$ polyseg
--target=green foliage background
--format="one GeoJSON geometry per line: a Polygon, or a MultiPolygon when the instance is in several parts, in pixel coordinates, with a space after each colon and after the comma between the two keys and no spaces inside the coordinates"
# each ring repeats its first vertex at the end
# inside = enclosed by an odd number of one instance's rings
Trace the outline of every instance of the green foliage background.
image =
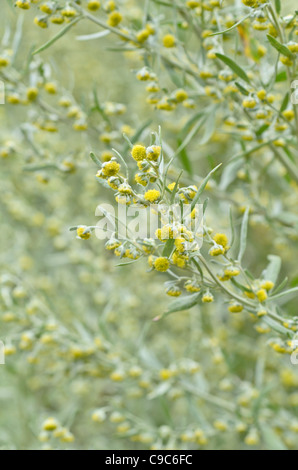
{"type": "MultiPolygon", "coordinates": [[[[34,142],[24,139],[24,123],[28,118],[28,107],[0,106],[0,146],[8,140],[16,143],[16,151],[11,158],[1,160],[0,175],[0,267],[1,271],[0,340],[16,346],[16,354],[6,357],[6,366],[0,366],[0,447],[26,449],[45,447],[95,449],[170,448],[219,448],[248,449],[243,437],[256,431],[261,435],[254,447],[262,449],[297,448],[298,369],[290,363],[288,356],[280,356],[270,349],[264,336],[257,333],[249,316],[232,316],[226,313],[225,299],[219,295],[216,304],[199,306],[189,311],[176,314],[156,323],[151,320],[167,309],[168,301],[161,286],[165,276],[148,272],[144,261],[123,268],[115,267],[116,261],[95,237],[85,243],[75,238],[69,227],[95,221],[94,210],[97,204],[112,199],[94,178],[94,166],[87,153],[104,149],[96,134],[89,139],[83,134],[74,132],[63,122],[58,133],[38,133],[34,142]],[[52,415],[75,436],[75,442],[40,442],[42,423],[52,415]],[[38,172],[39,178],[28,169],[41,161],[35,157],[41,149],[45,164],[70,158],[76,165],[75,173],[60,171],[56,168],[38,172]],[[129,426],[128,432],[121,432],[110,417],[116,411],[129,426]],[[92,421],[92,414],[99,409],[107,409],[107,419],[102,425],[92,421]],[[33,336],[31,347],[21,347],[23,334],[33,336]],[[119,382],[111,379],[113,371],[125,373],[125,380],[119,382]],[[202,428],[209,441],[201,445],[197,439],[202,428]],[[140,377],[133,377],[129,371],[134,367],[141,368],[140,377]],[[3,321],[9,311],[15,316],[11,322],[3,321]],[[227,430],[216,429],[216,421],[223,422],[227,430]],[[173,371],[172,379],[162,380],[167,371],[173,371]],[[54,335],[51,341],[41,340],[47,334],[54,335]],[[40,182],[45,173],[49,180],[46,185],[40,182]],[[95,346],[94,338],[100,338],[102,347],[95,346]],[[244,422],[244,434],[235,430],[244,422]]],[[[156,132],[161,124],[164,139],[171,148],[179,147],[178,132],[186,122],[189,110],[168,116],[146,105],[143,83],[136,80],[135,73],[142,65],[136,56],[110,50],[116,45],[112,35],[96,41],[77,41],[75,37],[86,34],[86,26],[80,24],[42,54],[42,60],[50,64],[53,76],[61,88],[70,89],[77,101],[88,108],[94,88],[99,100],[123,103],[128,108],[124,116],[110,117],[118,131],[124,124],[134,128],[145,125],[156,132]]],[[[298,285],[297,262],[297,238],[283,234],[278,224],[255,223],[250,225],[249,242],[245,258],[246,266],[258,276],[264,268],[269,254],[282,255],[283,263],[280,281],[287,275],[293,288],[298,285]]],[[[6,2],[1,3],[0,38],[8,29],[20,32],[16,67],[21,73],[31,51],[53,36],[53,28],[42,31],[32,25],[32,15],[19,13],[6,2]]],[[[230,140],[212,141],[201,150],[195,138],[186,148],[186,159],[190,156],[192,177],[206,175],[229,152],[230,140]]],[[[228,206],[216,195],[210,198],[208,222],[217,231],[229,231],[228,206]]],[[[295,205],[297,201],[297,186],[291,194],[279,186],[280,199],[295,205]]],[[[286,306],[289,316],[296,315],[296,299],[292,297],[286,306]]],[[[251,188],[245,186],[239,193],[239,205],[244,204],[251,188]]],[[[144,7],[142,1],[132,5],[131,16],[137,16],[144,7]]],[[[285,14],[293,10],[294,2],[281,2],[285,14]]],[[[123,149],[121,131],[113,144],[123,149]]],[[[235,223],[238,231],[243,218],[240,212],[235,223]]],[[[93,24],[88,30],[88,34],[99,30],[93,24]]],[[[50,106],[57,106],[53,96],[50,106]]]]}

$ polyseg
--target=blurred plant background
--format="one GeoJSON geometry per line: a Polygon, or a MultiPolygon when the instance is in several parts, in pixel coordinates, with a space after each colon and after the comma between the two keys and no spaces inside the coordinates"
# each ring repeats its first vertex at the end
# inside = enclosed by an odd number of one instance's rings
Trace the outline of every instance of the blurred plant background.
{"type": "MultiPolygon", "coordinates": [[[[129,266],[117,267],[114,258],[94,236],[86,242],[75,237],[68,227],[85,223],[96,224],[94,213],[97,204],[113,199],[94,177],[94,165],[89,156],[91,150],[106,160],[112,147],[127,153],[123,133],[136,141],[145,140],[161,126],[168,151],[182,147],[176,167],[185,169],[184,178],[192,177],[189,184],[196,183],[226,156],[234,155],[229,132],[216,132],[226,116],[212,117],[203,130],[190,134],[193,125],[188,119],[201,109],[192,110],[192,104],[168,113],[149,104],[143,81],[135,77],[144,66],[144,54],[131,46],[123,54],[123,42],[112,34],[87,41],[85,36],[98,32],[97,25],[78,24],[31,61],[30,54],[56,34],[57,24],[43,30],[33,24],[34,14],[13,6],[13,2],[3,1],[1,6],[0,35],[3,39],[1,54],[13,61],[13,69],[0,66],[0,75],[6,87],[6,104],[0,106],[0,195],[1,199],[0,264],[0,338],[6,346],[6,364],[0,367],[0,448],[5,449],[73,448],[82,449],[249,449],[297,449],[298,415],[298,368],[290,363],[289,355],[280,355],[268,345],[274,335],[268,326],[248,314],[230,315],[220,293],[215,303],[201,304],[190,310],[176,313],[158,322],[151,321],[166,310],[169,302],[162,286],[164,274],[148,273],[144,260],[129,266]]],[[[250,221],[245,265],[257,276],[261,276],[270,254],[282,257],[281,281],[287,276],[292,289],[298,285],[297,256],[297,184],[280,166],[268,181],[258,178],[262,169],[259,157],[269,161],[262,149],[253,160],[244,159],[220,180],[210,180],[207,223],[217,231],[229,232],[229,197],[236,213],[235,222],[238,231],[247,204],[254,208],[250,221]],[[277,199],[271,204],[272,191],[277,199]]],[[[171,32],[176,10],[166,17],[167,7],[159,1],[117,1],[130,25],[138,26],[150,2],[165,32],[171,32]]],[[[179,89],[185,80],[170,67],[161,77],[163,91],[179,89]]],[[[291,297],[285,306],[288,317],[297,315],[295,298],[291,297]]],[[[282,2],[283,16],[293,12],[294,2],[282,2]]],[[[186,26],[178,22],[181,34],[188,34],[186,26]]],[[[173,168],[170,173],[174,181],[179,171],[173,168]]],[[[111,2],[103,2],[106,9],[113,11],[111,2]]]]}

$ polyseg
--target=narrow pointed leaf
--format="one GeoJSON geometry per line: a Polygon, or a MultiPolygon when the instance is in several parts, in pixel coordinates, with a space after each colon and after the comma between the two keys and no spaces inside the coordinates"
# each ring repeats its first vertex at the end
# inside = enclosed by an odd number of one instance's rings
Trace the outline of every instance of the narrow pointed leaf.
{"type": "Polygon", "coordinates": [[[269,34],[268,33],[267,37],[272,46],[281,54],[291,59],[294,59],[294,54],[284,45],[279,42],[279,41],[269,34]]]}
{"type": "Polygon", "coordinates": [[[200,197],[205,189],[206,186],[211,177],[222,165],[222,163],[221,163],[212,170],[206,177],[201,184],[192,202],[191,207],[191,211],[192,211],[199,200],[200,197]]]}
{"type": "Polygon", "coordinates": [[[62,37],[77,23],[81,20],[81,17],[77,17],[71,22],[61,30],[60,29],[59,33],[52,38],[42,46],[35,51],[34,51],[32,55],[35,55],[47,49],[58,40],[62,37]]]}
{"type": "Polygon", "coordinates": [[[250,80],[245,71],[235,62],[230,58],[222,54],[218,53],[216,53],[217,58],[218,58],[223,62],[237,75],[246,82],[250,84],[250,80]]]}

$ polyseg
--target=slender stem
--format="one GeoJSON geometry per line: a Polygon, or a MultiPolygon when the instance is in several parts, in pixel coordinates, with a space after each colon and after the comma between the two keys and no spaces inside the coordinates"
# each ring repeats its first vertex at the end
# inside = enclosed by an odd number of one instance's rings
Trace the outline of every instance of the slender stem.
{"type": "Polygon", "coordinates": [[[210,268],[207,262],[204,257],[200,254],[197,255],[197,256],[217,285],[225,292],[231,297],[238,301],[239,302],[251,308],[255,309],[256,305],[239,296],[228,289],[217,277],[210,268]]]}

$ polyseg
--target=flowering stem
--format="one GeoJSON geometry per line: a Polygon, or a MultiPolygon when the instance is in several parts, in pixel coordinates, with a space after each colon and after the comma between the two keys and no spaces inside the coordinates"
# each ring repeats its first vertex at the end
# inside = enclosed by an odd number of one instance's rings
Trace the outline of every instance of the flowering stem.
{"type": "Polygon", "coordinates": [[[255,309],[255,305],[248,301],[242,298],[236,294],[232,292],[227,288],[223,285],[223,284],[217,277],[210,268],[204,257],[200,254],[197,255],[197,256],[217,285],[231,297],[232,297],[239,302],[251,308],[255,309]]]}

